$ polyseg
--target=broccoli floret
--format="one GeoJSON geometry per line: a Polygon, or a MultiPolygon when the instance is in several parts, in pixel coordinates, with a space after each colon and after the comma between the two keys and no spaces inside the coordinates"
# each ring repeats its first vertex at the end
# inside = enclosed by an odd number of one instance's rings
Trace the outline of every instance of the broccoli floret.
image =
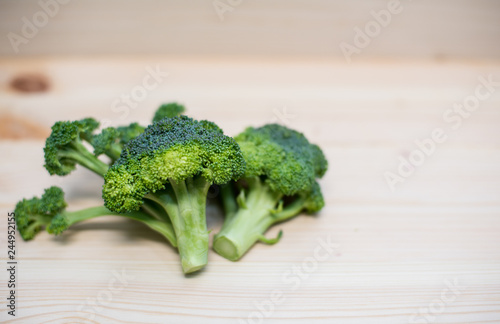
{"type": "Polygon", "coordinates": [[[126,212],[136,210],[142,206],[145,199],[153,201],[162,206],[170,217],[176,236],[183,270],[186,274],[200,269],[207,264],[208,236],[205,214],[207,193],[211,184],[223,184],[240,177],[245,169],[245,162],[238,145],[231,137],[225,136],[220,128],[212,122],[204,121],[197,121],[185,116],[164,118],[152,124],[140,135],[125,145],[120,157],[106,173],[103,194],[106,207],[116,212],[126,212]]]}
{"type": "Polygon", "coordinates": [[[129,142],[131,140],[139,135],[144,132],[145,128],[145,127],[140,125],[137,123],[132,123],[126,126],[121,126],[117,127],[117,129],[119,137],[119,141],[122,146],[129,142]]]}
{"type": "Polygon", "coordinates": [[[109,210],[103,206],[92,207],[77,211],[66,211],[67,204],[64,199],[64,193],[61,188],[53,186],[45,190],[41,198],[35,197],[31,199],[24,199],[17,203],[15,210],[15,217],[18,229],[21,235],[24,240],[32,240],[44,227],[51,234],[59,235],[72,225],[81,221],[101,216],[114,215],[121,216],[140,221],[164,236],[175,246],[176,240],[171,224],[155,218],[150,215],[143,212],[132,212],[120,214],[109,210]]]}
{"type": "Polygon", "coordinates": [[[156,122],[164,118],[170,118],[178,116],[184,113],[185,112],[185,108],[184,106],[174,102],[173,103],[169,103],[161,105],[157,110],[154,116],[153,121],[154,122],[156,122]]]}
{"type": "Polygon", "coordinates": [[[104,154],[111,158],[112,162],[119,158],[119,157],[124,145],[134,138],[141,134],[145,128],[137,123],[133,123],[127,126],[121,126],[116,128],[112,127],[105,128],[98,134],[93,136],[92,141],[92,145],[94,148],[94,155],[97,156],[104,154]]]}
{"type": "Polygon", "coordinates": [[[34,197],[28,200],[24,199],[17,203],[15,210],[15,217],[18,229],[21,235],[24,240],[30,240],[46,226],[49,225],[55,215],[66,208],[66,204],[64,200],[64,195],[61,189],[57,187],[52,187],[45,190],[45,192],[41,198],[34,197]]]}
{"type": "Polygon", "coordinates": [[[109,127],[104,129],[98,134],[93,137],[92,141],[92,145],[94,148],[94,155],[97,156],[104,154],[110,157],[111,159],[116,160],[119,156],[121,152],[122,147],[119,143],[119,133],[117,129],[113,127],[109,127]]]}
{"type": "Polygon", "coordinates": [[[268,239],[263,236],[268,228],[277,223],[293,217],[304,211],[311,213],[319,211],[324,205],[323,197],[316,179],[322,177],[327,169],[327,162],[320,148],[316,145],[310,144],[303,134],[280,125],[272,124],[257,128],[249,128],[235,138],[240,146],[247,165],[246,172],[242,178],[239,191],[233,187],[222,188],[221,195],[226,215],[222,230],[214,237],[214,250],[227,259],[235,261],[239,259],[258,241],[270,244],[276,243],[281,236],[281,232],[276,239],[268,239]]]}
{"type": "Polygon", "coordinates": [[[52,127],[52,134],[47,138],[44,150],[45,156],[45,167],[50,174],[63,176],[68,174],[75,169],[77,163],[100,175],[104,175],[109,166],[95,157],[84,145],[83,141],[91,142],[93,137],[92,132],[99,126],[98,122],[91,118],[87,118],[77,121],[60,121],[55,123],[52,127]]]}

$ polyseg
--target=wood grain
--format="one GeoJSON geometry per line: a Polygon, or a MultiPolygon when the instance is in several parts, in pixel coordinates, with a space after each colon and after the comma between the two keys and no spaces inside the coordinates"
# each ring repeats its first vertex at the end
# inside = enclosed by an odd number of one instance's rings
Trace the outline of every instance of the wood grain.
{"type": "MultiPolygon", "coordinates": [[[[186,104],[191,117],[213,119],[232,135],[249,125],[258,125],[276,120],[276,112],[293,114],[287,125],[300,130],[325,150],[331,168],[321,182],[327,205],[317,217],[302,216],[269,230],[269,236],[283,228],[284,238],[275,246],[256,245],[240,262],[232,263],[211,252],[207,269],[193,276],[182,276],[177,253],[157,235],[131,221],[108,217],[81,223],[56,239],[44,233],[31,242],[18,241],[19,264],[18,317],[11,319],[2,308],[0,320],[9,323],[238,323],[252,315],[279,290],[284,300],[262,321],[266,323],[379,323],[424,323],[418,312],[437,312],[428,323],[500,323],[500,110],[500,87],[455,131],[443,119],[443,112],[473,93],[481,75],[500,80],[500,64],[366,63],[349,67],[337,62],[277,61],[195,61],[158,58],[138,59],[94,59],[50,59],[0,60],[0,111],[48,130],[53,121],[92,116],[116,125],[138,120],[146,124],[158,104],[172,99],[186,104]],[[427,138],[435,127],[444,128],[448,137],[413,175],[391,192],[383,177],[385,171],[396,171],[399,155],[407,156],[416,147],[413,140],[427,138]],[[112,102],[141,84],[147,66],[163,68],[170,75],[125,117],[111,110],[112,102]],[[19,93],[8,87],[9,81],[25,72],[45,74],[52,86],[44,93],[19,93]],[[319,240],[330,239],[339,246],[298,284],[291,271],[312,259],[319,240]],[[456,281],[460,290],[453,301],[446,302],[442,310],[433,303],[450,294],[448,284],[456,281]],[[112,296],[110,302],[93,311],[85,303],[112,296]],[[123,287],[113,279],[124,271],[129,277],[123,287]],[[111,292],[110,283],[121,289],[111,292]]],[[[99,204],[101,179],[82,169],[65,178],[49,177],[43,169],[43,139],[0,139],[0,214],[5,216],[19,199],[40,194],[45,187],[56,184],[65,188],[72,209],[99,204]]],[[[216,232],[222,220],[216,207],[209,207],[209,227],[216,232]]],[[[3,216],[0,229],[1,263],[6,261],[6,222],[3,216]]],[[[0,296],[6,296],[6,271],[0,271],[0,296]]]]}
{"type": "MultiPolygon", "coordinates": [[[[346,0],[269,0],[183,0],[144,0],[139,2],[131,0],[109,0],[104,3],[98,0],[72,1],[59,7],[46,23],[25,32],[26,20],[33,23],[36,15],[43,12],[38,1],[5,1],[0,1],[0,55],[74,55],[145,55],[158,54],[183,57],[188,56],[202,58],[209,56],[230,58],[245,57],[335,58],[344,60],[344,55],[340,47],[341,43],[355,44],[356,28],[363,30],[369,22],[376,22],[372,14],[387,9],[391,1],[383,0],[350,1],[346,0]],[[20,44],[16,53],[7,36],[12,33],[25,38],[25,43],[20,44]],[[213,3],[226,4],[223,21],[219,17],[213,3]]],[[[500,2],[493,0],[422,0],[416,1],[402,0],[398,1],[401,12],[381,19],[389,22],[377,32],[368,46],[360,48],[360,54],[353,55],[353,60],[357,62],[374,58],[403,58],[495,60],[500,57],[500,2]]]]}

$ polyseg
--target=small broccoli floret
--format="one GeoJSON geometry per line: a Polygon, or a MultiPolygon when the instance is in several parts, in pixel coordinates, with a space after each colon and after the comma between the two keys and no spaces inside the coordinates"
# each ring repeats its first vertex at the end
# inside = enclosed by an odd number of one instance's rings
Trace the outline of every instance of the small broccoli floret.
{"type": "Polygon", "coordinates": [[[92,133],[98,126],[98,122],[91,118],[87,118],[77,121],[63,121],[57,122],[53,125],[51,135],[47,138],[44,150],[45,154],[45,167],[49,173],[63,176],[68,174],[75,169],[77,163],[102,176],[107,171],[108,165],[98,159],[84,146],[83,141],[91,142],[93,137],[92,133]]]}
{"type": "Polygon", "coordinates": [[[53,217],[66,208],[66,204],[63,191],[57,187],[47,188],[41,198],[34,197],[31,199],[24,199],[17,203],[15,210],[15,217],[18,229],[21,235],[24,240],[30,240],[46,226],[49,225],[53,217]]]}
{"type": "Polygon", "coordinates": [[[105,128],[99,134],[95,135],[92,139],[92,145],[94,148],[94,155],[97,156],[104,154],[111,158],[112,162],[118,159],[122,150],[124,145],[134,138],[141,134],[145,128],[141,126],[137,123],[133,123],[127,126],[121,126],[116,128],[112,127],[105,128]]]}
{"type": "Polygon", "coordinates": [[[145,128],[137,123],[132,123],[126,126],[121,126],[117,127],[119,142],[122,146],[128,143],[129,141],[138,136],[144,132],[145,128]]]}
{"type": "Polygon", "coordinates": [[[245,163],[238,145],[232,138],[225,136],[220,128],[212,122],[194,120],[185,116],[164,118],[152,124],[143,133],[125,145],[120,157],[105,175],[105,183],[103,189],[103,196],[106,208],[118,212],[124,212],[136,210],[142,206],[145,198],[153,201],[162,206],[170,217],[177,239],[183,270],[186,274],[202,268],[207,263],[208,237],[205,215],[207,193],[211,184],[223,184],[239,177],[245,171],[245,163]]]}
{"type": "Polygon", "coordinates": [[[159,107],[156,112],[153,119],[153,122],[156,122],[164,118],[172,118],[180,115],[184,113],[185,112],[185,108],[184,106],[174,102],[172,103],[164,104],[159,107]]]}
{"type": "Polygon", "coordinates": [[[97,156],[104,154],[108,156],[113,160],[116,160],[119,156],[121,152],[122,147],[119,143],[119,131],[113,127],[109,127],[104,129],[98,134],[93,137],[92,141],[92,145],[94,148],[94,155],[97,156]]]}
{"type": "Polygon", "coordinates": [[[113,212],[102,206],[87,208],[82,210],[69,212],[65,210],[67,205],[64,199],[64,193],[61,188],[53,186],[45,190],[41,198],[24,199],[17,204],[15,210],[15,217],[18,229],[21,235],[24,240],[30,240],[44,228],[51,234],[59,235],[73,224],[96,217],[111,215],[121,216],[140,221],[154,230],[166,237],[169,242],[176,246],[176,241],[173,229],[170,223],[155,218],[150,215],[143,212],[132,212],[120,214],[113,212]]]}
{"type": "Polygon", "coordinates": [[[268,228],[277,223],[293,217],[304,211],[311,213],[319,211],[324,205],[323,197],[316,179],[322,177],[327,169],[327,162],[320,148],[316,145],[310,144],[303,134],[280,125],[272,124],[257,128],[249,128],[235,138],[242,150],[247,166],[239,191],[235,193],[234,189],[221,189],[221,196],[227,217],[221,230],[214,238],[214,250],[227,259],[235,261],[240,258],[258,241],[270,244],[276,243],[282,235],[274,239],[268,239],[263,236],[268,228]]]}

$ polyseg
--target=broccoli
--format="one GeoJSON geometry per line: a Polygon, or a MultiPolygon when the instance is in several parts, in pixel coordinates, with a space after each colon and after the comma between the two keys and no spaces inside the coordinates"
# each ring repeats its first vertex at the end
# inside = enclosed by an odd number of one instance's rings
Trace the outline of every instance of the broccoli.
{"type": "Polygon", "coordinates": [[[103,189],[103,197],[106,207],[115,212],[128,212],[136,210],[143,206],[144,200],[153,201],[162,206],[170,217],[176,236],[184,274],[196,271],[207,265],[208,237],[205,214],[207,194],[211,184],[223,184],[240,177],[245,169],[245,162],[238,145],[231,137],[225,136],[218,126],[208,121],[197,121],[185,116],[170,117],[164,118],[152,124],[140,135],[125,145],[120,157],[110,168],[106,174],[103,189]]]}
{"type": "Polygon", "coordinates": [[[185,112],[185,108],[184,106],[174,102],[172,103],[164,104],[159,107],[156,112],[154,116],[153,121],[154,122],[158,121],[164,118],[170,118],[178,116],[185,112]]]}
{"type": "Polygon", "coordinates": [[[83,143],[84,141],[91,142],[93,137],[92,132],[100,125],[97,121],[91,118],[88,118],[76,121],[60,121],[55,123],[52,127],[52,134],[47,138],[44,150],[45,156],[45,167],[49,173],[63,176],[68,174],[75,169],[77,163],[96,173],[102,176],[107,172],[108,165],[97,158],[87,149],[83,143]]]}
{"type": "Polygon", "coordinates": [[[119,138],[120,143],[122,146],[127,143],[134,138],[141,134],[145,129],[145,127],[140,125],[137,123],[132,123],[126,126],[121,126],[117,127],[119,138]]]}
{"type": "Polygon", "coordinates": [[[94,155],[97,156],[104,154],[108,156],[113,162],[119,157],[124,145],[134,138],[141,134],[145,128],[137,123],[133,123],[127,126],[121,126],[116,128],[110,127],[104,129],[98,134],[93,136],[91,143],[94,148],[94,155]]]}
{"type": "Polygon", "coordinates": [[[45,227],[48,232],[56,235],[60,234],[70,226],[81,221],[101,216],[114,215],[121,216],[136,220],[141,222],[163,235],[174,247],[176,243],[175,235],[172,229],[171,225],[142,212],[132,212],[120,214],[110,211],[103,206],[93,207],[71,212],[65,210],[67,205],[64,199],[64,193],[61,188],[54,186],[44,190],[45,191],[41,198],[35,197],[18,202],[15,208],[15,217],[18,229],[21,235],[24,240],[30,240],[45,227]]]}
{"type": "MultiPolygon", "coordinates": [[[[63,176],[68,174],[75,169],[76,164],[83,166],[103,177],[108,170],[109,165],[97,158],[97,155],[104,153],[111,157],[115,154],[119,155],[124,144],[144,131],[144,128],[136,123],[125,126],[114,128],[106,128],[98,135],[92,135],[93,131],[98,128],[99,123],[91,117],[76,121],[64,121],[56,122],[52,128],[52,133],[46,141],[45,152],[45,167],[51,175],[58,175],[63,176]],[[93,145],[95,154],[92,154],[83,143],[86,142],[93,145]]],[[[134,214],[144,213],[143,217],[153,217],[164,223],[163,227],[167,228],[171,234],[167,236],[171,245],[176,246],[176,240],[170,220],[166,212],[156,207],[154,202],[149,201],[141,207],[141,211],[134,214]]],[[[101,212],[107,214],[111,212],[102,206],[101,212]]]]}
{"type": "Polygon", "coordinates": [[[239,259],[258,241],[273,245],[281,238],[282,232],[276,238],[270,239],[266,238],[264,234],[270,226],[293,217],[304,210],[309,213],[318,212],[324,205],[324,200],[316,178],[321,178],[327,170],[327,162],[320,148],[316,145],[310,144],[303,134],[280,125],[271,124],[258,128],[248,128],[235,138],[241,149],[246,162],[246,171],[240,182],[240,189],[239,194],[235,195],[233,186],[222,186],[221,191],[221,197],[226,216],[222,229],[214,238],[214,248],[216,252],[228,259],[234,261],[239,259]]]}
{"type": "MultiPolygon", "coordinates": [[[[92,145],[94,148],[94,155],[97,156],[104,154],[108,156],[111,160],[113,162],[118,159],[122,150],[124,145],[134,138],[141,134],[145,128],[137,123],[133,123],[127,126],[121,126],[116,128],[110,127],[103,129],[101,133],[93,136],[92,141],[92,145]]],[[[169,118],[177,116],[181,114],[185,111],[185,107],[176,103],[168,103],[160,106],[155,113],[153,120],[153,122],[160,120],[164,118],[169,118]]]]}

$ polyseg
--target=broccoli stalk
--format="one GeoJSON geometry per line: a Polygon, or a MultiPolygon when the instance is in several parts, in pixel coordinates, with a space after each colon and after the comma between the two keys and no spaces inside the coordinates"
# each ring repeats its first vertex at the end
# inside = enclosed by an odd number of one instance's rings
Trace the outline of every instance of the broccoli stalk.
{"type": "Polygon", "coordinates": [[[30,240],[45,227],[48,232],[52,234],[59,235],[70,226],[79,222],[97,217],[112,215],[121,216],[139,221],[143,223],[164,236],[170,242],[175,246],[176,241],[172,230],[166,223],[142,212],[132,212],[121,214],[112,212],[103,206],[92,207],[77,211],[66,211],[67,204],[64,199],[64,193],[61,188],[53,186],[45,190],[41,198],[35,197],[31,199],[24,199],[17,203],[15,210],[15,217],[19,232],[24,240],[30,240]]]}
{"type": "Polygon", "coordinates": [[[225,222],[227,223],[233,218],[236,213],[238,209],[238,204],[234,192],[233,183],[229,181],[229,183],[219,186],[220,192],[220,197],[225,215],[225,222]]]}
{"type": "MultiPolygon", "coordinates": [[[[227,216],[219,233],[214,237],[214,249],[221,255],[232,261],[236,261],[240,258],[258,241],[271,245],[276,243],[282,238],[282,231],[279,232],[277,238],[265,238],[264,233],[273,225],[282,222],[297,215],[304,210],[312,214],[322,208],[323,204],[321,193],[306,193],[293,197],[293,202],[283,207],[284,194],[278,191],[272,190],[266,182],[259,177],[250,177],[245,179],[249,187],[247,195],[243,190],[236,200],[237,201],[238,211],[234,213],[229,212],[229,219],[227,216]]],[[[222,199],[230,200],[231,198],[228,193],[222,193],[222,199]]],[[[226,214],[227,207],[224,208],[226,214]]]]}
{"type": "Polygon", "coordinates": [[[162,207],[170,217],[176,235],[183,271],[187,273],[197,271],[206,265],[208,252],[208,234],[205,215],[207,193],[211,184],[223,184],[238,178],[244,172],[245,164],[239,147],[233,139],[224,135],[221,129],[213,123],[206,121],[197,121],[184,116],[169,118],[164,118],[152,124],[140,135],[125,145],[120,157],[106,173],[103,194],[106,207],[113,211],[124,212],[138,210],[147,201],[153,201],[162,207]]]}
{"type": "Polygon", "coordinates": [[[202,176],[196,176],[182,181],[177,181],[170,179],[169,184],[166,188],[153,194],[149,193],[144,197],[159,204],[164,207],[172,223],[176,236],[183,269],[185,273],[193,272],[202,268],[207,262],[207,256],[209,240],[209,236],[206,224],[206,198],[211,184],[202,176]]]}
{"type": "Polygon", "coordinates": [[[230,260],[235,261],[240,258],[258,241],[268,244],[276,244],[282,236],[281,230],[276,238],[267,238],[263,235],[272,225],[284,221],[297,215],[304,210],[310,214],[319,211],[324,205],[322,194],[315,178],[323,176],[327,168],[327,163],[321,150],[315,145],[310,144],[302,134],[282,126],[273,124],[258,128],[249,128],[235,139],[240,145],[247,164],[247,168],[242,180],[246,186],[242,186],[236,199],[232,188],[226,187],[221,189],[221,196],[226,215],[222,229],[214,238],[214,250],[221,255],[230,260]]]}
{"type": "Polygon", "coordinates": [[[240,258],[255,242],[259,241],[270,244],[276,243],[281,236],[281,231],[277,239],[268,239],[263,235],[271,225],[275,223],[272,211],[277,206],[283,195],[278,192],[274,192],[257,177],[246,179],[251,189],[246,197],[242,194],[237,198],[239,210],[224,221],[223,227],[214,240],[214,249],[221,255],[229,259],[234,261],[240,258]]]}
{"type": "Polygon", "coordinates": [[[48,232],[52,234],[58,235],[72,225],[88,219],[104,216],[120,216],[141,222],[162,235],[176,248],[176,240],[173,232],[167,223],[152,217],[145,213],[139,212],[117,213],[111,211],[103,206],[96,206],[73,212],[66,211],[60,212],[52,219],[50,224],[47,229],[48,232]]]}

